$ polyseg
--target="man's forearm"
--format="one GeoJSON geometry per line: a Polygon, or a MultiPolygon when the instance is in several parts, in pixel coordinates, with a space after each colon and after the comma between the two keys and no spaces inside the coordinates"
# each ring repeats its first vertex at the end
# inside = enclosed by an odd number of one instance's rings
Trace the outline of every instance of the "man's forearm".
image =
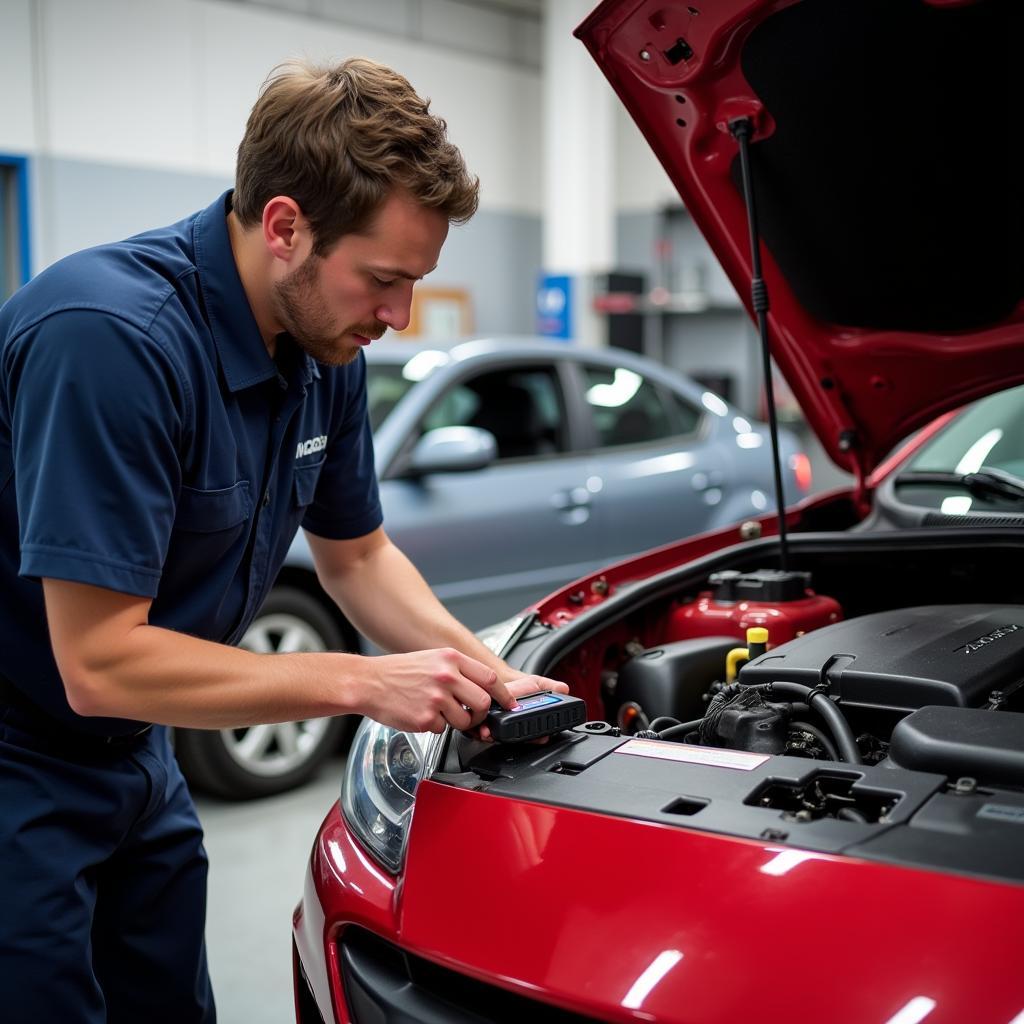
{"type": "Polygon", "coordinates": [[[395,652],[412,651],[430,647],[450,646],[494,669],[505,682],[521,674],[512,670],[483,644],[441,604],[411,561],[394,544],[388,543],[375,549],[347,572],[321,575],[321,583],[352,623],[367,637],[382,649],[395,652]]]}
{"type": "Polygon", "coordinates": [[[52,647],[72,709],[81,715],[135,719],[178,726],[218,728],[350,713],[362,714],[400,729],[441,732],[449,723],[461,729],[481,722],[494,698],[508,708],[515,698],[490,665],[485,665],[452,644],[377,658],[337,652],[282,654],[254,654],[148,624],[149,600],[69,581],[44,579],[43,586],[52,647]]]}
{"type": "Polygon", "coordinates": [[[370,669],[369,659],[343,653],[260,655],[145,624],[132,630],[123,641],[100,658],[61,667],[71,704],[80,714],[128,718],[182,727],[217,728],[320,717],[358,711],[359,697],[370,669]]]}

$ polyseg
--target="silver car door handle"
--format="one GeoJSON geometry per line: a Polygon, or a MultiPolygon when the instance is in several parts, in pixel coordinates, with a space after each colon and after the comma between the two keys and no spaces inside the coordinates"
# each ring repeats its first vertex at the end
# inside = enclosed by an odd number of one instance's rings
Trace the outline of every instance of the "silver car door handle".
{"type": "Polygon", "coordinates": [[[722,473],[714,470],[709,472],[698,471],[692,474],[690,481],[691,487],[698,492],[703,492],[709,489],[720,487],[722,479],[722,473]]]}
{"type": "Polygon", "coordinates": [[[591,502],[590,492],[584,487],[575,487],[568,491],[558,492],[551,496],[551,505],[559,511],[566,511],[574,509],[588,507],[591,502]]]}

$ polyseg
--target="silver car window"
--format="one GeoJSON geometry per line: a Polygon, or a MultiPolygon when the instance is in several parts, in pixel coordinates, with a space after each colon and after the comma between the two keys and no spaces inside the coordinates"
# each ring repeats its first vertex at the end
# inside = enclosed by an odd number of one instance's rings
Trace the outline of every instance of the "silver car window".
{"type": "Polygon", "coordinates": [[[615,447],[653,441],[683,432],[675,415],[668,409],[657,388],[635,371],[622,367],[592,366],[584,367],[586,401],[591,414],[599,445],[603,447],[615,447]]]}
{"type": "Polygon", "coordinates": [[[367,399],[371,430],[376,431],[399,401],[410,389],[416,381],[403,376],[402,364],[367,363],[367,399]]]}
{"type": "Polygon", "coordinates": [[[566,451],[566,425],[560,389],[554,371],[548,367],[517,367],[487,372],[468,379],[454,386],[435,404],[424,419],[423,431],[450,426],[475,426],[490,431],[496,437],[499,459],[540,457],[566,451]]]}

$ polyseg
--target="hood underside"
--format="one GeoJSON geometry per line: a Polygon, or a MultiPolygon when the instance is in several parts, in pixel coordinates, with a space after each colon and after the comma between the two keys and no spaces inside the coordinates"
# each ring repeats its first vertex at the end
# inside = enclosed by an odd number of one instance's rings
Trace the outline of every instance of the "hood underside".
{"type": "Polygon", "coordinates": [[[866,475],[906,435],[943,411],[1024,380],[1024,306],[1019,112],[1024,80],[1016,50],[1024,23],[1024,6],[1014,0],[699,0],[691,4],[649,0],[607,0],[577,30],[653,148],[749,310],[751,263],[748,220],[740,185],[738,148],[728,124],[740,117],[752,121],[751,163],[769,304],[768,323],[773,355],[829,454],[843,467],[866,475]]]}

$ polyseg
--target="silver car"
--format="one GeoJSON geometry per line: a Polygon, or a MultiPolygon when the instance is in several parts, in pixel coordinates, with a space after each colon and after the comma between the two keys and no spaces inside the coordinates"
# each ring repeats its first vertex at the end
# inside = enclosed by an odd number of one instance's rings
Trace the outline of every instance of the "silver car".
{"type": "MultiPolygon", "coordinates": [[[[503,338],[436,344],[377,342],[367,350],[369,406],[386,529],[457,618],[475,630],[506,617],[571,580],[621,557],[762,513],[775,503],[767,429],[695,382],[647,359],[616,349],[595,350],[532,338],[503,338]]],[[[191,780],[202,788],[233,798],[267,795],[299,785],[336,747],[347,720],[323,719],[235,730],[178,732],[178,756],[191,780]]],[[[373,652],[318,586],[307,542],[300,532],[266,602],[241,645],[265,653],[338,649],[373,652]]],[[[785,500],[793,503],[810,489],[809,462],[791,435],[782,433],[785,500]]]]}

